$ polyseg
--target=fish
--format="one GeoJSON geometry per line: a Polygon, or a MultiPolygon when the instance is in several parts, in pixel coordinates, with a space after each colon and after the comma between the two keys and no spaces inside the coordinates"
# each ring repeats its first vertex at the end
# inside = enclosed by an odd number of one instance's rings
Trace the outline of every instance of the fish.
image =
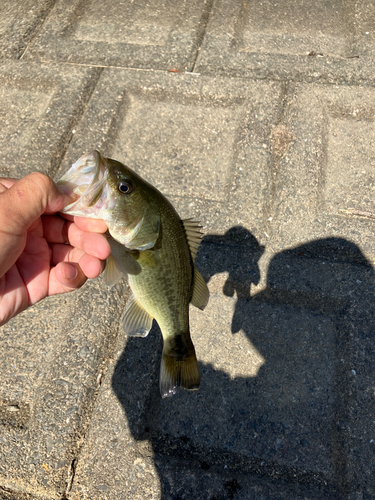
{"type": "Polygon", "coordinates": [[[195,349],[190,335],[189,318],[189,303],[203,310],[209,301],[209,291],[203,277],[196,268],[194,262],[203,236],[199,222],[192,219],[182,220],[171,203],[160,191],[119,161],[102,156],[100,152],[96,150],[81,157],[56,184],[62,185],[65,192],[75,194],[78,198],[61,211],[66,214],[103,220],[107,223],[111,255],[106,261],[105,282],[112,287],[124,274],[133,293],[127,303],[122,319],[123,330],[130,336],[146,337],[151,329],[153,320],[157,321],[163,337],[163,348],[160,369],[160,392],[162,397],[173,396],[179,387],[190,390],[198,389],[200,385],[200,374],[195,349]]]}

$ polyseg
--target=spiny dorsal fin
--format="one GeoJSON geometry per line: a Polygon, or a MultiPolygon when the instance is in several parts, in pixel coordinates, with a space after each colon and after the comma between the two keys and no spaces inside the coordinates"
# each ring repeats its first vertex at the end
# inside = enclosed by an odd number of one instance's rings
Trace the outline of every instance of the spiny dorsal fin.
{"type": "Polygon", "coordinates": [[[206,307],[209,299],[209,291],[207,286],[202,276],[194,266],[194,280],[192,297],[191,302],[194,306],[202,310],[206,307]]]}
{"type": "Polygon", "coordinates": [[[192,257],[193,261],[194,261],[200,245],[203,235],[201,231],[202,227],[199,222],[191,219],[182,220],[186,235],[189,247],[192,257]]]}
{"type": "Polygon", "coordinates": [[[129,336],[146,337],[151,329],[152,325],[153,319],[138,303],[135,298],[132,298],[128,304],[123,316],[122,322],[123,324],[123,329],[129,336]]]}

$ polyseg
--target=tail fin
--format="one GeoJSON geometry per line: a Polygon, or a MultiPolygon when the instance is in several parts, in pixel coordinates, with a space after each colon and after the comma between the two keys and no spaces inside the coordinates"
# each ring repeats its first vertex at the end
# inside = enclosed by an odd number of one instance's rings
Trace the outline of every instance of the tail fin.
{"type": "Polygon", "coordinates": [[[169,343],[164,346],[162,357],[160,373],[160,391],[162,397],[166,397],[171,396],[176,393],[177,388],[180,387],[190,390],[198,389],[200,385],[200,375],[194,347],[189,337],[189,339],[191,344],[186,355],[178,356],[170,346],[169,343]]]}

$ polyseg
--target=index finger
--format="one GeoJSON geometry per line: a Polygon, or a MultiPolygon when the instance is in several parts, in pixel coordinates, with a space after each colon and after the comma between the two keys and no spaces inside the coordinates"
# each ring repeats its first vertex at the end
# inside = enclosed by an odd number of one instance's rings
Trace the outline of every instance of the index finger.
{"type": "Polygon", "coordinates": [[[10,178],[0,177],[0,187],[2,186],[7,189],[8,189],[15,184],[18,180],[19,179],[10,178]]]}

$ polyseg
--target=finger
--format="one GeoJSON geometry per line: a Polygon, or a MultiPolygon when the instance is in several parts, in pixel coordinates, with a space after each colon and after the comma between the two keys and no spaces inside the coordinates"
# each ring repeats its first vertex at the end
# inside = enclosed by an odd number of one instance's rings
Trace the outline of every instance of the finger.
{"type": "Polygon", "coordinates": [[[66,260],[77,262],[80,257],[85,253],[101,260],[106,260],[110,254],[110,247],[108,242],[103,235],[91,233],[82,233],[82,235],[76,234],[71,237],[71,229],[69,229],[69,235],[68,239],[71,244],[55,243],[50,243],[51,254],[51,262],[55,265],[59,262],[66,260]]]}
{"type": "MultiPolygon", "coordinates": [[[[63,287],[71,290],[79,288],[85,283],[87,278],[78,263],[61,262],[54,268],[54,272],[52,275],[52,269],[51,272],[52,276],[56,279],[59,284],[63,287]]],[[[55,283],[53,288],[50,285],[50,294],[58,293],[58,288],[55,283]]]]}
{"type": "Polygon", "coordinates": [[[101,274],[104,269],[104,262],[99,259],[87,254],[84,254],[79,261],[79,265],[87,278],[92,279],[97,278],[101,274]]]}
{"type": "Polygon", "coordinates": [[[103,260],[109,257],[110,253],[110,246],[105,236],[99,233],[85,232],[78,228],[76,224],[59,217],[60,216],[44,216],[42,217],[44,236],[49,243],[68,243],[72,246],[80,249],[89,254],[97,257],[103,260]]]}
{"type": "Polygon", "coordinates": [[[42,215],[43,231],[43,235],[46,240],[50,243],[69,243],[68,232],[68,228],[72,223],[63,218],[59,217],[59,215],[42,215]]]}
{"type": "Polygon", "coordinates": [[[67,214],[63,213],[58,214],[64,218],[70,221],[74,221],[78,227],[84,231],[104,233],[108,230],[108,228],[104,220],[98,219],[93,219],[84,217],[80,217],[67,214]]]}
{"type": "Polygon", "coordinates": [[[74,222],[74,220],[75,216],[68,214],[64,214],[66,213],[59,212],[59,216],[61,216],[63,218],[74,222]]]}
{"type": "Polygon", "coordinates": [[[69,262],[78,263],[80,259],[83,255],[84,251],[65,244],[54,244],[50,246],[51,250],[51,265],[56,266],[62,262],[69,262]]]}
{"type": "Polygon", "coordinates": [[[78,263],[86,276],[91,279],[96,278],[103,271],[104,267],[103,261],[96,257],[88,254],[81,250],[67,245],[56,244],[51,246],[51,263],[54,267],[63,262],[70,263],[78,263]]]}
{"type": "Polygon", "coordinates": [[[108,258],[111,252],[110,246],[105,236],[99,233],[95,233],[87,232],[83,231],[76,226],[76,224],[68,223],[68,240],[71,245],[83,251],[88,254],[99,258],[100,259],[104,260],[108,258]]]}
{"type": "Polygon", "coordinates": [[[61,262],[51,269],[49,277],[48,295],[55,295],[70,292],[81,287],[86,282],[88,278],[92,279],[97,277],[102,271],[104,266],[102,262],[94,257],[88,256],[85,253],[81,258],[79,263],[67,262],[61,262]]]}
{"type": "Polygon", "coordinates": [[[61,262],[54,267],[54,276],[60,284],[71,289],[75,289],[81,287],[86,282],[87,278],[93,279],[99,276],[103,270],[103,264],[100,260],[86,254],[84,254],[78,263],[70,262],[61,262]]]}
{"type": "Polygon", "coordinates": [[[0,180],[0,188],[3,187],[7,189],[8,189],[19,180],[14,178],[9,178],[1,177],[0,180]]]}
{"type": "Polygon", "coordinates": [[[98,219],[91,219],[79,217],[74,217],[74,221],[75,223],[81,230],[89,232],[104,233],[108,230],[106,223],[102,220],[98,219]]]}
{"type": "Polygon", "coordinates": [[[0,178],[0,193],[2,193],[8,190],[17,180],[16,179],[6,178],[0,178]]]}
{"type": "Polygon", "coordinates": [[[35,172],[14,183],[9,189],[1,193],[0,202],[0,230],[2,229],[9,234],[18,235],[23,234],[44,212],[53,213],[62,209],[71,199],[64,194],[60,192],[57,186],[50,177],[39,172],[35,172]]]}

